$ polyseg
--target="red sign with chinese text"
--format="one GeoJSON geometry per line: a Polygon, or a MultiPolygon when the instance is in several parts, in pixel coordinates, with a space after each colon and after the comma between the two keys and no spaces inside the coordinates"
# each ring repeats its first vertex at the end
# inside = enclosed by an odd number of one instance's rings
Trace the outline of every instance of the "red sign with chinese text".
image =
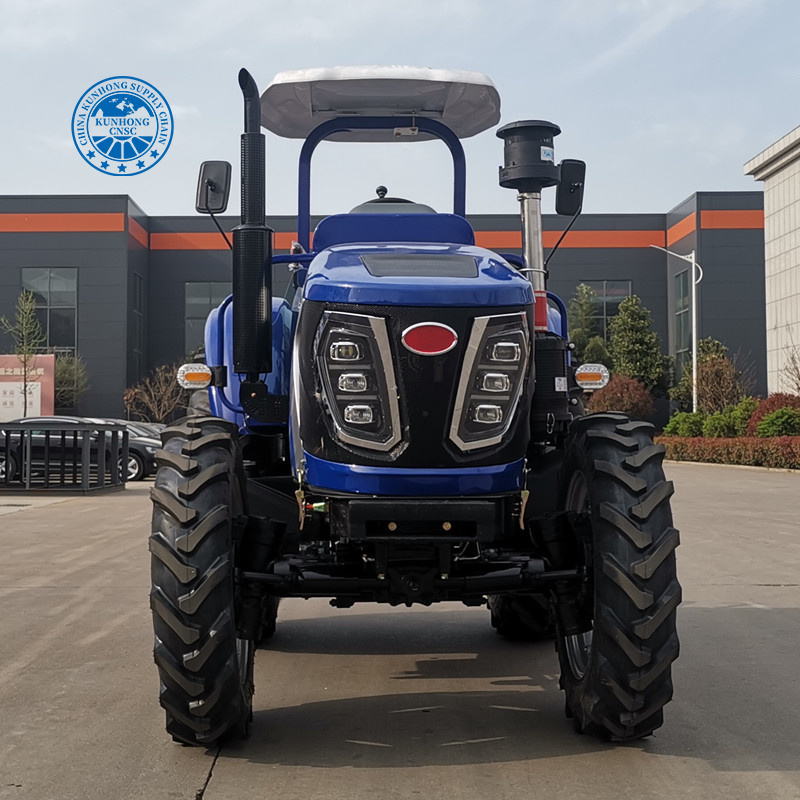
{"type": "Polygon", "coordinates": [[[0,422],[8,421],[26,416],[49,416],[54,414],[55,355],[39,355],[32,357],[27,366],[27,404],[25,394],[25,369],[18,356],[12,355],[0,355],[0,422]]]}

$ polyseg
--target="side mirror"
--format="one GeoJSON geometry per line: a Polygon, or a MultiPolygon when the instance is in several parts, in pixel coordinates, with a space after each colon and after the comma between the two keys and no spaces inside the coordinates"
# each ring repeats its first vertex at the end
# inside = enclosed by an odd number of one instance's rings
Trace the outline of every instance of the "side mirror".
{"type": "Polygon", "coordinates": [[[557,189],[555,207],[556,213],[560,215],[573,216],[579,213],[582,207],[584,188],[586,165],[582,160],[566,159],[560,163],[561,178],[557,189]]]}
{"type": "Polygon", "coordinates": [[[231,180],[231,164],[225,161],[206,161],[201,164],[197,187],[196,202],[196,210],[201,213],[214,214],[224,213],[227,207],[231,180]]]}

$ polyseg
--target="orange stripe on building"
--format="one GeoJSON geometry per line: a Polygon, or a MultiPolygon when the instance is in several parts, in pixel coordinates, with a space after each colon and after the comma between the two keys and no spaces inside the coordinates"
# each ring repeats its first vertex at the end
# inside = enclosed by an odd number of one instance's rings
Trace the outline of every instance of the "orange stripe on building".
{"type": "MultiPolygon", "coordinates": [[[[623,231],[570,231],[560,246],[566,248],[645,248],[652,244],[663,246],[665,241],[664,231],[656,230],[635,231],[625,230],[623,231]]],[[[478,246],[496,249],[505,248],[520,249],[522,245],[522,236],[520,231],[475,231],[475,238],[478,246]]],[[[543,246],[547,249],[553,248],[561,235],[560,231],[543,231],[543,246]]]]}
{"type": "MultiPolygon", "coordinates": [[[[175,232],[177,233],[150,233],[150,250],[225,250],[229,247],[219,232],[204,233],[175,232]]],[[[292,244],[297,238],[297,234],[293,232],[275,232],[273,236],[273,246],[275,250],[288,252],[292,244]]],[[[228,237],[232,240],[232,232],[228,232],[228,237]]]]}
{"type": "Polygon", "coordinates": [[[30,214],[10,213],[0,213],[0,232],[36,233],[53,232],[125,232],[125,213],[34,213],[30,214]]]}
{"type": "Polygon", "coordinates": [[[293,242],[297,240],[297,232],[275,232],[273,235],[273,248],[276,250],[289,252],[293,242]]]}
{"type": "Polygon", "coordinates": [[[150,250],[228,250],[228,244],[219,232],[207,233],[150,233],[150,250]]]}
{"type": "Polygon", "coordinates": [[[668,246],[673,244],[695,231],[697,226],[696,213],[692,212],[691,214],[676,223],[667,230],[666,242],[668,246]]]}
{"type": "Polygon", "coordinates": [[[764,210],[703,210],[701,214],[701,228],[706,229],[762,229],[764,225],[764,210]]]}
{"type": "Polygon", "coordinates": [[[495,249],[503,248],[518,249],[522,248],[522,235],[520,231],[475,231],[475,241],[477,246],[495,249]]]}
{"type": "MultiPolygon", "coordinates": [[[[573,230],[566,235],[560,247],[571,248],[648,248],[652,243],[663,247],[665,239],[664,231],[656,230],[588,231],[577,231],[573,230]]],[[[545,231],[543,235],[543,244],[546,249],[554,247],[562,232],[557,231],[545,231]]]]}
{"type": "Polygon", "coordinates": [[[132,217],[128,217],[128,226],[129,234],[145,248],[149,248],[149,239],[147,231],[132,217]]]}

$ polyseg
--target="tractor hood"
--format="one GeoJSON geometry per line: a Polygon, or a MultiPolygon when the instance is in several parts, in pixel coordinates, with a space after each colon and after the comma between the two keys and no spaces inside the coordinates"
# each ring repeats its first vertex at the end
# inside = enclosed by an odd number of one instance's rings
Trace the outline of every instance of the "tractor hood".
{"type": "Polygon", "coordinates": [[[385,243],[381,244],[349,244],[333,246],[322,251],[311,262],[304,286],[304,299],[318,302],[372,305],[429,306],[517,306],[533,303],[531,284],[514,268],[496,254],[475,246],[438,244],[385,243]]]}

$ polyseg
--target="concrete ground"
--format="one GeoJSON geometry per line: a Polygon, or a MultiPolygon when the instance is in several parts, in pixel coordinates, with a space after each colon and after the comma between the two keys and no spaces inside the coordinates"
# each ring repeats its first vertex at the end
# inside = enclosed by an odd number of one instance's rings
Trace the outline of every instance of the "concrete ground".
{"type": "Polygon", "coordinates": [[[153,662],[148,592],[149,482],[129,486],[122,494],[47,502],[0,494],[0,757],[0,798],[47,800],[139,798],[233,799],[486,798],[680,798],[771,800],[800,797],[800,539],[797,522],[800,473],[670,463],[666,470],[677,486],[673,509],[683,538],[678,560],[685,600],[678,614],[683,653],[675,666],[676,699],[666,708],[666,723],[654,736],[638,744],[608,745],[575,735],[564,716],[553,643],[515,645],[493,635],[486,610],[451,605],[411,610],[363,606],[344,611],[330,609],[325,601],[287,601],[281,606],[278,634],[256,657],[255,719],[251,738],[218,751],[180,747],[164,733],[153,662]]]}

